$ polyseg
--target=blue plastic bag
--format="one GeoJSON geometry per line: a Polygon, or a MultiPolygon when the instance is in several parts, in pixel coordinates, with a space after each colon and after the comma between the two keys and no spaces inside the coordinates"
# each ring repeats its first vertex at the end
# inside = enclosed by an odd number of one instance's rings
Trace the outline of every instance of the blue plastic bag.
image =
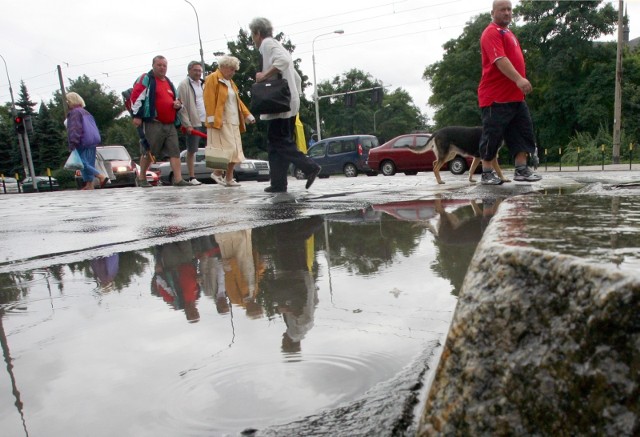
{"type": "Polygon", "coordinates": [[[64,166],[65,169],[74,171],[77,170],[82,170],[84,167],[84,165],[78,151],[74,149],[69,156],[64,166]]]}

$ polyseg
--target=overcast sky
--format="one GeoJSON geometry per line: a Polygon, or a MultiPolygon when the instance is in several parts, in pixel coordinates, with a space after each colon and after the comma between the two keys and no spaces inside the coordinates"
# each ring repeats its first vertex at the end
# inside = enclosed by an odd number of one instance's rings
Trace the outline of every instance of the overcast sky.
{"type": "MultiPolygon", "coordinates": [[[[228,50],[225,42],[235,40],[240,28],[248,29],[248,24],[255,16],[264,16],[272,21],[276,33],[282,31],[297,46],[293,56],[302,60],[301,69],[313,83],[312,43],[315,38],[315,50],[317,81],[321,82],[354,68],[360,69],[393,89],[400,87],[408,91],[419,109],[431,116],[434,111],[426,105],[430,90],[421,77],[425,67],[442,59],[444,43],[460,36],[465,24],[481,13],[491,11],[491,0],[361,0],[279,1],[249,0],[231,2],[190,0],[198,15],[205,62],[212,63],[215,52],[228,50]],[[345,30],[343,35],[330,34],[337,29],[345,30]]],[[[185,77],[187,62],[200,58],[195,10],[184,0],[110,0],[106,1],[82,0],[53,1],[49,0],[11,1],[3,0],[0,28],[2,39],[0,53],[6,61],[14,95],[18,97],[20,80],[24,80],[33,101],[49,101],[58,86],[57,65],[61,66],[66,87],[69,80],[85,74],[118,94],[131,86],[137,75],[149,70],[152,57],[162,53],[169,61],[168,75],[175,83],[185,77]]],[[[640,37],[640,0],[625,1],[630,19],[630,38],[640,37]]],[[[11,101],[6,72],[0,74],[0,102],[11,101]]],[[[611,0],[616,9],[619,1],[611,0]]]]}

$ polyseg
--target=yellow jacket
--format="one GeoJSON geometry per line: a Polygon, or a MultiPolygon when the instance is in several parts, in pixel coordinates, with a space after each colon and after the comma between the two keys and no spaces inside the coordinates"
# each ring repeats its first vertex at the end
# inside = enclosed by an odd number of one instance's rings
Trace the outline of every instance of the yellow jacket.
{"type": "MultiPolygon", "coordinates": [[[[223,77],[220,70],[217,70],[206,77],[204,87],[203,96],[206,113],[206,118],[205,127],[210,128],[221,129],[223,121],[223,112],[228,95],[228,89],[226,84],[220,81],[223,77]],[[213,122],[209,122],[211,116],[213,116],[213,122]]],[[[242,101],[241,101],[236,84],[231,80],[231,84],[237,96],[239,120],[239,129],[241,133],[246,132],[245,119],[251,115],[250,111],[242,101]]]]}

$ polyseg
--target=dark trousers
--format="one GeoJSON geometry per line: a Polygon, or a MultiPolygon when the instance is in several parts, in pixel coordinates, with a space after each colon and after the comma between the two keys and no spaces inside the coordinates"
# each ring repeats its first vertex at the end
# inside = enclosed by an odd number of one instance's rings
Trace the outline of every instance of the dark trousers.
{"type": "Polygon", "coordinates": [[[288,171],[290,164],[301,170],[307,175],[317,168],[317,164],[298,149],[294,139],[295,137],[295,123],[296,117],[294,116],[286,119],[280,118],[269,120],[268,131],[268,157],[270,168],[271,185],[274,189],[281,190],[286,190],[288,171]]]}
{"type": "Polygon", "coordinates": [[[495,157],[503,140],[503,138],[513,158],[520,152],[535,153],[535,139],[532,121],[527,104],[524,102],[513,102],[509,103],[495,103],[490,106],[481,108],[482,114],[483,133],[480,142],[480,155],[483,160],[490,161],[495,157]]]}

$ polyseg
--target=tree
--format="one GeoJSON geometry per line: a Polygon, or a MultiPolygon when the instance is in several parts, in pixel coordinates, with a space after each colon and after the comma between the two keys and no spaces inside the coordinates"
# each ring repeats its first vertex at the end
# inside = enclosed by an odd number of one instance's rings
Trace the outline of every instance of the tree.
{"type": "Polygon", "coordinates": [[[20,89],[18,97],[18,101],[16,101],[16,106],[19,108],[17,112],[21,112],[26,115],[31,115],[31,116],[35,115],[35,109],[36,103],[30,100],[30,97],[25,83],[21,79],[20,85],[20,89]]]}
{"type": "MultiPolygon", "coordinates": [[[[322,118],[322,130],[323,138],[327,137],[352,134],[373,133],[373,123],[374,113],[381,107],[386,107],[376,115],[376,134],[382,139],[390,139],[398,135],[423,129],[425,120],[407,92],[399,88],[389,95],[384,89],[381,106],[371,102],[371,91],[366,91],[355,93],[356,98],[354,107],[346,107],[343,95],[320,100],[319,105],[322,118]]],[[[330,81],[321,82],[318,86],[320,96],[327,95],[339,94],[379,87],[381,82],[371,77],[371,75],[360,70],[353,69],[340,76],[336,76],[330,81]]]]}
{"type": "Polygon", "coordinates": [[[57,169],[63,165],[68,154],[68,150],[67,145],[57,121],[53,119],[49,110],[46,104],[43,101],[40,106],[37,121],[34,125],[34,134],[31,141],[31,145],[32,157],[36,174],[43,174],[47,168],[52,169],[57,169]]]}
{"type": "Polygon", "coordinates": [[[137,132],[132,123],[131,117],[125,116],[115,120],[102,137],[102,144],[117,144],[125,146],[129,152],[131,156],[135,158],[139,157],[140,153],[139,137],[137,132]]]}
{"type": "MultiPolygon", "coordinates": [[[[91,113],[95,119],[100,132],[103,137],[108,128],[113,124],[117,117],[121,115],[125,109],[121,97],[113,91],[106,91],[101,84],[85,75],[83,75],[74,80],[70,78],[70,85],[67,92],[76,92],[82,97],[86,105],[85,109],[91,113]]],[[[49,103],[51,110],[52,116],[61,123],[65,117],[62,101],[62,94],[58,90],[54,95],[53,101],[49,103]]]]}
{"type": "Polygon", "coordinates": [[[481,74],[481,57],[479,49],[479,41],[484,28],[492,21],[489,13],[480,15],[466,25],[461,36],[455,40],[451,40],[444,44],[445,53],[442,60],[426,67],[422,78],[430,83],[432,94],[427,102],[436,109],[434,117],[435,127],[439,128],[452,125],[475,126],[481,124],[480,111],[478,107],[477,90],[481,74]]]}

